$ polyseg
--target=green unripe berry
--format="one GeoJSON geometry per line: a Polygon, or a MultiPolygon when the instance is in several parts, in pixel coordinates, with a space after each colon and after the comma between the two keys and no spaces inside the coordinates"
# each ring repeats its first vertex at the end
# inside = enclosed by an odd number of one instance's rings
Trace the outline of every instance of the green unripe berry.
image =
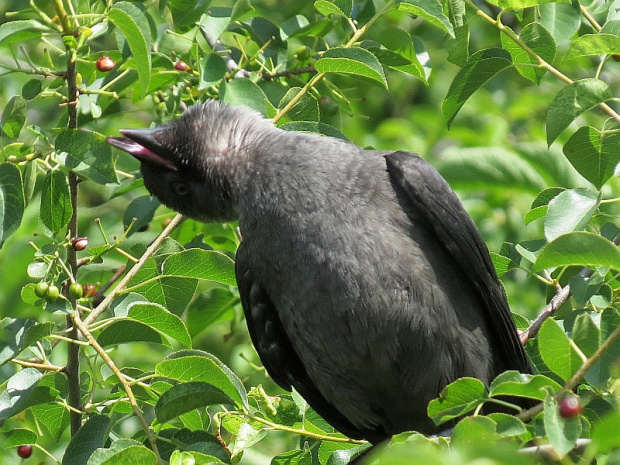
{"type": "Polygon", "coordinates": [[[58,287],[53,284],[49,286],[47,296],[46,294],[45,298],[47,302],[52,303],[56,301],[60,295],[60,291],[59,291],[58,287]]]}
{"type": "Polygon", "coordinates": [[[72,282],[69,287],[69,294],[72,298],[77,299],[81,298],[83,294],[83,289],[82,285],[77,282],[72,282]]]}
{"type": "Polygon", "coordinates": [[[34,291],[36,296],[40,298],[45,298],[48,294],[50,285],[47,282],[41,281],[35,287],[34,291]]]}

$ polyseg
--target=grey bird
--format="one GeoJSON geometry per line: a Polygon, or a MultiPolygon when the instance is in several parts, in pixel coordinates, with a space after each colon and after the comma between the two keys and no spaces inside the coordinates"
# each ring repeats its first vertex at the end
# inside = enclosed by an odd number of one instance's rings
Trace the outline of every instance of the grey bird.
{"type": "Polygon", "coordinates": [[[427,417],[427,405],[446,385],[460,377],[475,377],[487,384],[498,374],[508,369],[529,372],[529,366],[501,285],[481,236],[451,187],[429,163],[413,153],[366,150],[345,141],[319,135],[283,131],[254,111],[210,101],[193,106],[174,122],[152,129],[121,130],[124,137],[108,138],[109,143],[139,159],[146,188],[165,205],[193,219],[205,222],[238,220],[243,239],[236,256],[236,277],[250,335],[263,364],[274,381],[287,391],[294,387],[320,415],[345,435],[377,443],[407,429],[432,434],[441,430],[427,417]]]}

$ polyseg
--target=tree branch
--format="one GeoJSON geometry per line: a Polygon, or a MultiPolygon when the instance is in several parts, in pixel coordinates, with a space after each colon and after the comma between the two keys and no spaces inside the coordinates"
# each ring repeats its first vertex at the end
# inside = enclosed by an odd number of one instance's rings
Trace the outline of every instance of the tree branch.
{"type": "Polygon", "coordinates": [[[96,319],[100,315],[105,311],[120,292],[125,289],[126,286],[129,282],[138,272],[146,262],[155,252],[158,249],[165,239],[180,222],[183,218],[181,214],[177,214],[166,227],[159,236],[155,239],[136,263],[119,283],[91,313],[84,321],[85,326],[90,326],[96,319]]]}

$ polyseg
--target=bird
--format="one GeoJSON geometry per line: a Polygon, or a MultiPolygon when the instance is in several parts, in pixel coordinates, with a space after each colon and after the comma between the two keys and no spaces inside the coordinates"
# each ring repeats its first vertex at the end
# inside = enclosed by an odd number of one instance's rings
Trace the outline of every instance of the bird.
{"type": "Polygon", "coordinates": [[[487,385],[505,370],[531,371],[502,287],[480,233],[453,190],[430,163],[412,152],[364,149],[348,141],[315,134],[283,130],[254,110],[210,100],[190,106],[179,118],[155,128],[119,130],[123,137],[109,137],[109,144],[138,158],[145,188],[164,205],[202,223],[238,221],[242,239],[235,256],[235,274],[250,337],[264,367],[275,382],[285,390],[295,389],[330,425],[347,436],[377,444],[398,433],[411,430],[434,435],[442,430],[427,416],[427,405],[450,383],[461,377],[475,377],[487,385]]]}

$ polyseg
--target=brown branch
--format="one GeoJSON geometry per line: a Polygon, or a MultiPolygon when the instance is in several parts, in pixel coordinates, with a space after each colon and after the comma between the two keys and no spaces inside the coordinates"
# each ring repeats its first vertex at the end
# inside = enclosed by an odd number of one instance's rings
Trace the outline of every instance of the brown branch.
{"type": "MultiPolygon", "coordinates": [[[[570,285],[565,286],[560,288],[548,304],[543,309],[527,329],[520,334],[521,344],[526,345],[529,340],[537,335],[545,320],[550,317],[568,300],[571,295],[570,285]]],[[[590,268],[585,267],[579,273],[582,277],[587,278],[591,276],[593,272],[590,268]]]]}
{"type": "MultiPolygon", "coordinates": [[[[80,349],[79,345],[69,343],[67,349],[67,364],[65,370],[68,382],[68,402],[71,407],[70,414],[71,435],[73,436],[77,433],[81,426],[82,417],[81,413],[82,409],[80,381],[80,366],[79,361],[80,349]]],[[[68,95],[67,109],[68,115],[68,129],[73,130],[78,129],[77,111],[78,89],[76,78],[77,74],[75,50],[68,43],[67,50],[69,57],[65,73],[68,95]]],[[[68,237],[76,237],[78,233],[78,186],[79,180],[76,174],[70,171],[68,176],[71,202],[73,213],[68,225],[68,237]]],[[[63,35],[69,35],[74,32],[63,4],[62,0],[54,0],[55,9],[61,24],[61,31],[63,35]]],[[[77,253],[72,247],[68,247],[68,261],[73,280],[77,272],[77,253]]],[[[73,340],[79,340],[79,335],[76,327],[72,323],[72,317],[68,315],[66,324],[69,329],[67,337],[73,340]]],[[[76,299],[67,293],[67,297],[73,309],[75,315],[78,311],[76,299]]]]}

